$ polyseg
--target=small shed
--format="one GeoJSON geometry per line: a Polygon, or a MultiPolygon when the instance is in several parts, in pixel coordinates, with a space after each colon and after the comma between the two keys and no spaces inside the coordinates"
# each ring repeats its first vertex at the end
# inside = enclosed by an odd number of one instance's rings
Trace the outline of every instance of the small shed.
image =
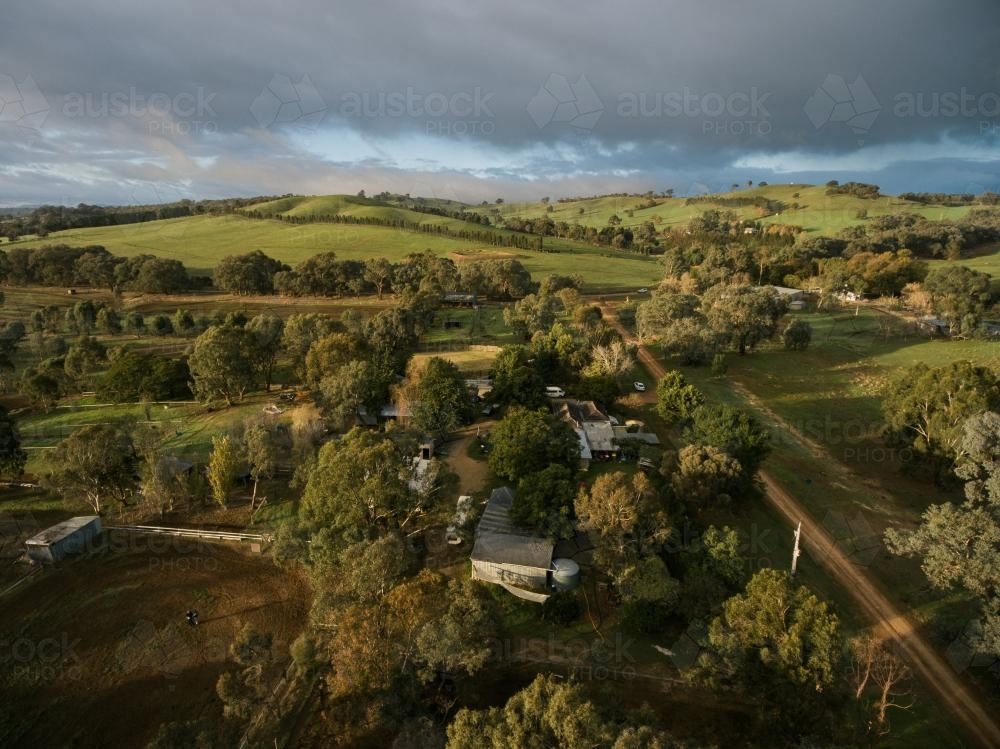
{"type": "Polygon", "coordinates": [[[789,287],[777,286],[772,286],[779,296],[783,298],[788,302],[802,301],[805,294],[804,290],[789,287]]]}
{"type": "Polygon", "coordinates": [[[27,554],[31,560],[39,562],[56,562],[71,554],[78,553],[85,549],[90,540],[100,535],[102,529],[100,516],[78,516],[55,525],[39,533],[26,541],[27,554]]]}
{"type": "Polygon", "coordinates": [[[442,298],[442,302],[447,305],[464,306],[476,306],[478,303],[477,295],[473,293],[445,293],[442,298]]]}
{"type": "Polygon", "coordinates": [[[514,497],[513,491],[507,487],[500,487],[492,493],[476,531],[475,542],[471,557],[473,579],[480,580],[500,585],[516,596],[536,602],[544,602],[548,597],[553,553],[555,546],[551,540],[515,526],[510,518],[509,513],[514,497]]]}

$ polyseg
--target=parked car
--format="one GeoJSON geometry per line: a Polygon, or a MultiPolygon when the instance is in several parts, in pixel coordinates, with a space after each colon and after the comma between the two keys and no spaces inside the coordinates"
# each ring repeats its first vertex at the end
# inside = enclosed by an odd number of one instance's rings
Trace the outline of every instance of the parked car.
{"type": "Polygon", "coordinates": [[[561,398],[565,396],[565,391],[559,387],[553,386],[546,386],[545,391],[545,396],[552,398],[561,398]]]}
{"type": "Polygon", "coordinates": [[[635,381],[633,384],[634,389],[638,392],[646,392],[646,384],[640,381],[635,381]]]}

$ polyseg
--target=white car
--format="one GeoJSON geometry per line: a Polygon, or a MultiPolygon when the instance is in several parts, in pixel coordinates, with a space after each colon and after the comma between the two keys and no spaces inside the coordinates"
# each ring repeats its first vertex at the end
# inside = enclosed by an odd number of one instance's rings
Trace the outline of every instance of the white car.
{"type": "Polygon", "coordinates": [[[644,287],[638,289],[637,293],[648,293],[648,288],[644,287]]]}
{"type": "Polygon", "coordinates": [[[638,392],[646,392],[646,384],[640,381],[635,381],[633,384],[634,389],[638,392]]]}

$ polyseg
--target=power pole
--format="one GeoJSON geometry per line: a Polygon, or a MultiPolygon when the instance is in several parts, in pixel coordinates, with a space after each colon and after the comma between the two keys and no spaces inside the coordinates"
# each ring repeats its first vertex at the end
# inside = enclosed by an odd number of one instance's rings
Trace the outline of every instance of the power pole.
{"type": "Polygon", "coordinates": [[[801,527],[801,521],[800,521],[794,533],[794,544],[792,554],[791,573],[791,577],[794,578],[797,568],[797,561],[801,553],[800,545],[801,527]]]}

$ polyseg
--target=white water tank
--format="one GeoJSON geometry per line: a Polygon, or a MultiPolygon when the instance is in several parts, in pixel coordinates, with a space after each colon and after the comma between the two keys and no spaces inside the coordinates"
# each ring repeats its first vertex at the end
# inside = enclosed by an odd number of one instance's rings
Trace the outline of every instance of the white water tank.
{"type": "Polygon", "coordinates": [[[571,559],[565,558],[558,558],[553,560],[551,573],[552,585],[555,590],[560,591],[567,591],[575,589],[579,585],[580,579],[580,569],[578,564],[571,559]]]}

